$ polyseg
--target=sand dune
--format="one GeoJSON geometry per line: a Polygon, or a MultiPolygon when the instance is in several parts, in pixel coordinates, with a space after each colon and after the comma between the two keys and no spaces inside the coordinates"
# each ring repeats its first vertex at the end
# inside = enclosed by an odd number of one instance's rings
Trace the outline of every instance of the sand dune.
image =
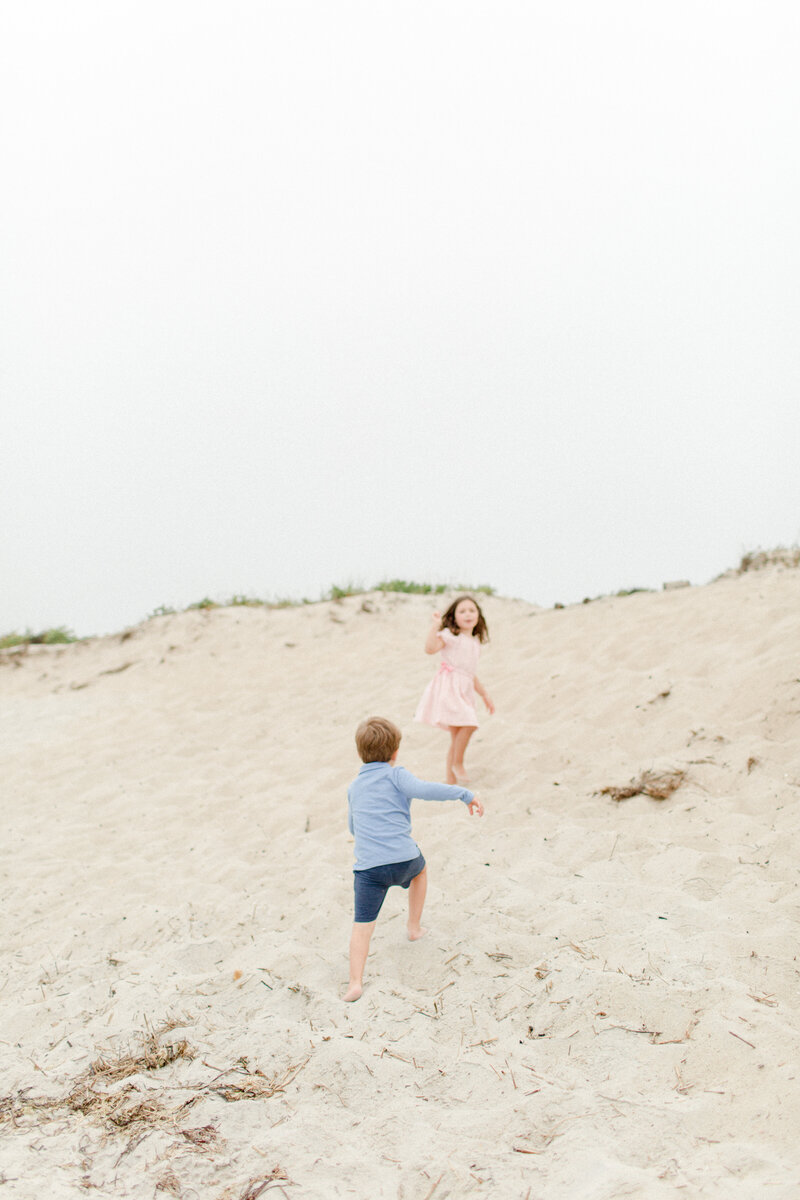
{"type": "Polygon", "coordinates": [[[800,1196],[799,859],[800,570],[770,567],[703,587],[611,598],[557,611],[492,597],[484,605],[492,636],[480,670],[498,708],[473,738],[468,761],[488,814],[471,820],[460,805],[414,805],[415,834],[429,862],[428,938],[412,945],[404,939],[403,898],[391,892],[377,926],[360,1002],[343,1005],[351,908],[352,845],[345,826],[345,787],[358,768],[352,732],[365,714],[386,714],[405,730],[400,761],[421,777],[442,777],[446,737],[410,719],[435,663],[421,651],[432,604],[425,597],[375,594],[288,610],[232,608],[161,617],[118,636],[1,655],[0,678],[2,812],[0,1036],[0,1176],[2,1200],[92,1195],[252,1200],[258,1195],[443,1200],[447,1197],[582,1198],[701,1196],[740,1200],[800,1196]],[[650,771],[685,770],[684,784],[663,802],[641,795],[618,802],[601,791],[650,771]]]}

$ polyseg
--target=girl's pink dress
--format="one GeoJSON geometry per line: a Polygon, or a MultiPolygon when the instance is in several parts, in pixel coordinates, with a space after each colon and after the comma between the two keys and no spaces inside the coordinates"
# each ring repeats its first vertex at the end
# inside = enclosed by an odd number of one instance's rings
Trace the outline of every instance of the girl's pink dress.
{"type": "Polygon", "coordinates": [[[479,726],[475,705],[474,679],[480,653],[480,641],[476,636],[462,634],[458,635],[446,628],[438,632],[445,644],[441,652],[442,660],[438,671],[426,688],[415,714],[415,720],[445,729],[451,726],[479,726]]]}

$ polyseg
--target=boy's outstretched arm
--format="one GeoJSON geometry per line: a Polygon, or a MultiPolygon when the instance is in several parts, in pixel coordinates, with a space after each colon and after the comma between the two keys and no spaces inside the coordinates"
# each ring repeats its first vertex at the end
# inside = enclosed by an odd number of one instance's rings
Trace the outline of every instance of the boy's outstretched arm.
{"type": "Polygon", "coordinates": [[[404,768],[398,766],[395,771],[395,781],[400,790],[406,795],[409,800],[414,798],[437,801],[452,800],[461,800],[467,807],[471,815],[475,813],[482,817],[484,810],[483,805],[476,795],[468,789],[458,785],[441,784],[418,779],[404,768]]]}
{"type": "Polygon", "coordinates": [[[468,805],[473,800],[473,792],[461,785],[453,785],[421,780],[414,776],[405,768],[397,766],[394,771],[394,781],[401,792],[409,799],[420,799],[434,801],[459,800],[468,805]]]}

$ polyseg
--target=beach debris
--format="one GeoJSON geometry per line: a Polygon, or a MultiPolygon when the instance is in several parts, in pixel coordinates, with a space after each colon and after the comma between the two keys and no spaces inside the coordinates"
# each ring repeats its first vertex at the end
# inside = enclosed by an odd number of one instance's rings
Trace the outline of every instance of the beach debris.
{"type": "Polygon", "coordinates": [[[180,1130],[181,1136],[194,1145],[201,1146],[208,1145],[216,1142],[219,1137],[217,1130],[213,1125],[206,1125],[195,1128],[189,1128],[180,1130]]]}
{"type": "Polygon", "coordinates": [[[574,951],[584,959],[594,959],[598,957],[591,951],[579,945],[571,941],[567,943],[568,947],[574,951]]]}
{"type": "Polygon", "coordinates": [[[257,1200],[270,1186],[277,1186],[282,1191],[281,1183],[291,1184],[288,1175],[280,1166],[275,1166],[269,1174],[256,1177],[250,1180],[241,1195],[240,1200],[257,1200]]]}
{"type": "Polygon", "coordinates": [[[289,1067],[283,1074],[277,1073],[268,1077],[260,1069],[250,1070],[247,1066],[235,1067],[222,1072],[209,1084],[199,1089],[218,1095],[228,1103],[246,1100],[267,1099],[283,1091],[306,1064],[307,1059],[301,1064],[289,1067]]]}
{"type": "Polygon", "coordinates": [[[543,1154],[554,1140],[564,1134],[560,1127],[567,1123],[567,1117],[555,1123],[549,1130],[534,1131],[529,1134],[521,1135],[529,1145],[512,1144],[512,1151],[521,1154],[536,1155],[543,1154]]]}
{"type": "Polygon", "coordinates": [[[419,1007],[415,1008],[415,1012],[419,1014],[428,1017],[433,1020],[438,1020],[443,1016],[444,1008],[444,1002],[442,996],[434,997],[432,1012],[425,1008],[419,1007]]]}
{"type": "Polygon", "coordinates": [[[162,1042],[164,1033],[182,1023],[174,1018],[156,1029],[148,1026],[137,1051],[98,1059],[73,1081],[70,1090],[63,1096],[36,1096],[27,1087],[14,1095],[0,1096],[0,1124],[7,1121],[14,1124],[29,1116],[39,1122],[48,1115],[54,1119],[67,1111],[90,1119],[110,1133],[133,1133],[128,1151],[154,1128],[179,1136],[199,1150],[217,1141],[218,1135],[213,1125],[182,1129],[181,1123],[189,1109],[204,1096],[216,1095],[228,1102],[267,1099],[285,1090],[309,1059],[270,1076],[257,1069],[251,1070],[243,1058],[233,1067],[219,1071],[207,1082],[183,1084],[163,1091],[149,1085],[143,1091],[142,1080],[135,1081],[129,1078],[155,1072],[180,1060],[194,1060],[195,1052],[186,1040],[162,1042]],[[181,1090],[190,1094],[181,1103],[165,1100],[166,1091],[181,1090]]]}
{"type": "MultiPolygon", "coordinates": [[[[435,1181],[432,1186],[426,1194],[423,1200],[431,1200],[439,1184],[444,1177],[444,1171],[435,1181]]],[[[427,1172],[422,1172],[429,1178],[430,1178],[427,1174],[427,1172]]]]}
{"type": "Polygon", "coordinates": [[[643,772],[636,778],[632,779],[628,785],[622,786],[607,786],[599,790],[600,795],[608,795],[617,802],[640,794],[644,794],[655,800],[662,801],[666,799],[680,787],[686,778],[687,772],[681,768],[669,771],[657,772],[649,770],[643,772]]]}
{"type": "Polygon", "coordinates": [[[180,1182],[174,1172],[168,1167],[157,1182],[155,1187],[156,1193],[162,1191],[179,1198],[183,1195],[180,1182]]]}
{"type": "Polygon", "coordinates": [[[691,585],[690,580],[677,580],[664,582],[662,586],[664,591],[676,590],[690,587],[691,585]]]}

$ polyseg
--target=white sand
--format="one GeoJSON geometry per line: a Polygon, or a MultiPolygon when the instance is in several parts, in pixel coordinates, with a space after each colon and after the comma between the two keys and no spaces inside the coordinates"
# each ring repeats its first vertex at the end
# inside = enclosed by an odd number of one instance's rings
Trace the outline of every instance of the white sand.
{"type": "Polygon", "coordinates": [[[433,602],[424,597],[377,595],[289,610],[231,609],[158,618],[125,635],[4,656],[0,669],[2,837],[0,1028],[0,1200],[89,1196],[248,1198],[273,1194],[295,1197],[492,1197],[606,1200],[627,1197],[792,1198],[800,1196],[799,863],[800,570],[772,568],[697,588],[608,599],[555,612],[496,598],[484,605],[492,636],[479,672],[499,709],[474,737],[467,759],[488,815],[471,819],[461,805],[414,805],[415,834],[429,862],[428,938],[411,945],[404,937],[403,893],[390,892],[376,929],[361,1001],[345,1006],[353,847],[345,826],[345,789],[358,767],[351,735],[362,716],[383,713],[404,727],[400,762],[422,777],[442,777],[447,736],[410,720],[435,663],[421,651],[433,602]],[[141,1120],[115,1127],[89,1103],[76,1112],[75,1088],[98,1059],[139,1052],[142,1031],[170,1022],[161,1044],[188,1043],[189,1057],[115,1081],[97,1075],[93,1091],[117,1117],[147,1101],[141,1120]],[[686,768],[689,778],[669,800],[613,800],[597,793],[649,769],[686,768]],[[212,1090],[222,1084],[265,1090],[284,1079],[284,1090],[250,1099],[212,1090]]]}

